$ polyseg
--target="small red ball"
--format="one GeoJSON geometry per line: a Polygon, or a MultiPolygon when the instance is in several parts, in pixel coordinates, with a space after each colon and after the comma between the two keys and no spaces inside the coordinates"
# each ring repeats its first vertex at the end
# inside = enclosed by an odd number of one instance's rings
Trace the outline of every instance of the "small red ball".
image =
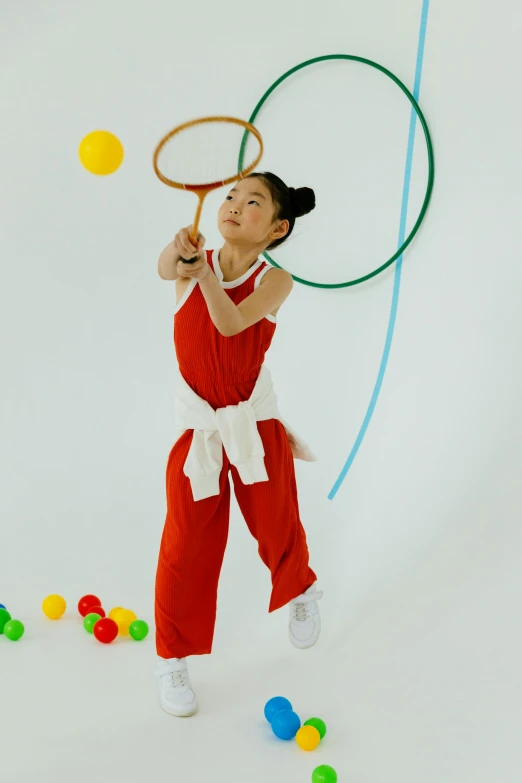
{"type": "Polygon", "coordinates": [[[94,605],[94,606],[89,607],[87,611],[85,617],[87,614],[94,613],[100,615],[101,618],[105,618],[106,614],[102,606],[98,605],[94,605]]]}
{"type": "Polygon", "coordinates": [[[101,600],[96,596],[91,594],[87,594],[81,598],[78,604],[78,610],[81,616],[84,617],[88,614],[89,611],[92,606],[98,606],[102,604],[101,600]]]}
{"type": "Polygon", "coordinates": [[[104,644],[108,644],[114,641],[118,635],[118,626],[116,622],[109,618],[103,618],[96,622],[93,628],[93,633],[96,639],[104,644]]]}

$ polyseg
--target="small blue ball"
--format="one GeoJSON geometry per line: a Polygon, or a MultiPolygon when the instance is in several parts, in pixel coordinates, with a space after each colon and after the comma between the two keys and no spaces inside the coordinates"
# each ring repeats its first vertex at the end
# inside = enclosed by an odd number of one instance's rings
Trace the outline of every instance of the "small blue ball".
{"type": "Polygon", "coordinates": [[[265,717],[269,723],[272,723],[274,717],[279,711],[286,710],[292,710],[292,705],[286,698],[278,696],[271,699],[267,702],[264,709],[264,713],[265,717]]]}
{"type": "Polygon", "coordinates": [[[0,609],[6,609],[6,606],[2,604],[0,604],[0,609]]]}
{"type": "Polygon", "coordinates": [[[291,710],[284,710],[277,713],[274,717],[272,723],[272,729],[274,733],[279,739],[286,740],[293,740],[301,726],[301,722],[297,714],[291,710]]]}

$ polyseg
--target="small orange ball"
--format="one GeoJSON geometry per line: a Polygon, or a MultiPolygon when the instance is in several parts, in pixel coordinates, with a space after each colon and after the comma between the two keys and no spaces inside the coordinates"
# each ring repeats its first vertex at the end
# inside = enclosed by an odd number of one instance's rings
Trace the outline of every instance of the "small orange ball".
{"type": "Polygon", "coordinates": [[[317,748],[321,739],[319,731],[314,726],[304,725],[299,730],[296,735],[296,742],[300,748],[306,751],[312,751],[317,748]]]}

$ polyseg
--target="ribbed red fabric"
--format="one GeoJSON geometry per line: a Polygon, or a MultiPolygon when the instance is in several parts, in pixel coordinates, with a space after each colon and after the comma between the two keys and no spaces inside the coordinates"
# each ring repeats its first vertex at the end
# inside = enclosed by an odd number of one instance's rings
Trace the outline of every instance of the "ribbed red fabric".
{"type": "MultiPolygon", "coordinates": [[[[237,500],[250,532],[257,541],[260,558],[271,571],[272,587],[269,611],[274,611],[305,591],[317,578],[308,565],[309,557],[305,533],[300,520],[293,457],[284,427],[278,420],[257,422],[265,451],[265,465],[270,480],[245,486],[224,452],[220,486],[220,495],[194,502],[189,479],[182,472],[192,439],[192,432],[186,432],[173,446],[168,460],[166,480],[167,511],[158,560],[155,599],[156,644],[158,656],[165,658],[179,658],[211,652],[216,615],[218,582],[228,535],[231,473],[237,500]]],[[[223,337],[213,324],[200,288],[197,284],[174,317],[174,339],[180,371],[189,385],[215,409],[236,404],[250,397],[276,328],[274,321],[264,319],[234,337],[223,337]]],[[[237,304],[253,293],[256,279],[268,265],[264,262],[256,262],[246,275],[233,283],[223,284],[229,297],[237,304]]],[[[213,270],[213,251],[207,251],[207,259],[213,270]]]]}

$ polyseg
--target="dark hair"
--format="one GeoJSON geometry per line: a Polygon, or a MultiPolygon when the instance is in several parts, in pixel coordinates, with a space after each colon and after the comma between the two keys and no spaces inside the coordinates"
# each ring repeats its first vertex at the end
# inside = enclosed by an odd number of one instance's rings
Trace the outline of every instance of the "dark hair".
{"type": "Polygon", "coordinates": [[[285,236],[272,242],[266,249],[273,249],[282,244],[292,233],[296,219],[312,211],[316,204],[314,191],[310,188],[304,187],[295,189],[286,185],[280,178],[270,172],[253,173],[247,176],[261,179],[269,191],[276,207],[275,220],[289,220],[289,230],[285,236]]]}

